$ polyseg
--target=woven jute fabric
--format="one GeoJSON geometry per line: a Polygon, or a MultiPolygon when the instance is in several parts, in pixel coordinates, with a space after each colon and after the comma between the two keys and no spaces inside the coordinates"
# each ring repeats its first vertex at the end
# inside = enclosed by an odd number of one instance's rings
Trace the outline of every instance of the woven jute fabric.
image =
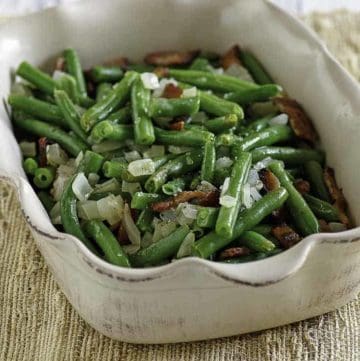
{"type": "MultiPolygon", "coordinates": [[[[360,299],[355,300],[335,311],[318,317],[290,325],[252,334],[208,341],[170,345],[133,345],[112,340],[100,334],[85,323],[72,308],[57,286],[46,266],[23,219],[14,190],[8,184],[0,183],[0,361],[55,361],[66,360],[70,361],[85,360],[107,361],[114,360],[142,361],[197,360],[230,360],[259,361],[294,360],[355,361],[360,359],[360,299]]],[[[312,14],[304,20],[327,42],[330,49],[347,68],[360,80],[360,15],[343,11],[329,14],[312,14]]]]}

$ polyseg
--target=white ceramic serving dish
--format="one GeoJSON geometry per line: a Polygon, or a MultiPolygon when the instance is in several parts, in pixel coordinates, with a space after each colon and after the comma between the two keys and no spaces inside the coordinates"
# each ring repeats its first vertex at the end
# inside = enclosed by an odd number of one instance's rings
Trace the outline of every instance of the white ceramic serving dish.
{"type": "MultiPolygon", "coordinates": [[[[187,258],[165,266],[146,269],[123,269],[106,263],[92,254],[74,237],[56,231],[25,177],[21,167],[20,153],[3,106],[0,108],[0,174],[16,186],[24,215],[37,244],[56,280],[72,305],[87,322],[102,333],[113,338],[134,343],[158,343],[188,341],[226,336],[260,330],[300,320],[330,311],[354,298],[360,290],[360,227],[338,234],[319,234],[308,237],[291,249],[272,258],[246,264],[234,265],[221,264],[195,258],[187,258]]],[[[105,59],[124,54],[136,59],[155,49],[186,49],[199,48],[221,51],[236,43],[249,48],[262,60],[277,82],[283,85],[288,92],[302,103],[313,119],[327,153],[329,164],[335,168],[338,181],[343,186],[355,223],[360,225],[360,194],[359,183],[360,145],[360,89],[356,83],[333,58],[315,36],[297,20],[266,1],[258,0],[237,1],[231,0],[151,0],[110,0],[81,2],[10,22],[0,28],[0,97],[6,97],[9,91],[11,70],[23,59],[42,65],[65,48],[71,46],[79,51],[85,67],[105,59]]]]}

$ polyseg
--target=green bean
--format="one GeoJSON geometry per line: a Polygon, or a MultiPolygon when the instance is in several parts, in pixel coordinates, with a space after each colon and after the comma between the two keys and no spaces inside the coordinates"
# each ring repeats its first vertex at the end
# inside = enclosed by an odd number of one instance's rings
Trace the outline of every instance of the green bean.
{"type": "Polygon", "coordinates": [[[54,90],[54,97],[57,105],[66,121],[69,128],[85,143],[87,143],[87,136],[86,134],[80,125],[80,118],[81,118],[80,114],[68,95],[65,91],[61,90],[54,90]]]}
{"type": "Polygon", "coordinates": [[[92,80],[96,83],[107,82],[116,82],[122,79],[123,75],[123,71],[120,67],[116,66],[96,66],[91,69],[91,76],[92,80]]]}
{"type": "Polygon", "coordinates": [[[81,151],[85,151],[87,149],[87,145],[81,141],[74,139],[65,132],[58,127],[38,120],[30,119],[14,119],[16,125],[32,134],[42,137],[46,137],[58,143],[66,150],[71,154],[76,157],[81,151]]]}
{"type": "Polygon", "coordinates": [[[29,175],[33,175],[35,174],[35,170],[39,167],[38,162],[33,158],[29,158],[31,157],[27,158],[23,161],[23,167],[25,171],[25,173],[29,175]]]}
{"type": "Polygon", "coordinates": [[[207,141],[210,141],[214,139],[214,135],[207,131],[203,131],[195,129],[177,131],[175,130],[166,130],[159,128],[155,127],[155,135],[157,143],[166,145],[185,146],[193,147],[200,146],[204,145],[207,141]]]}
{"type": "Polygon", "coordinates": [[[91,220],[86,222],[83,227],[86,233],[90,238],[94,239],[103,252],[107,261],[115,265],[126,267],[132,267],[126,254],[123,250],[118,241],[108,227],[105,226],[103,222],[96,220],[91,220]]]}
{"type": "Polygon", "coordinates": [[[226,99],[223,99],[215,95],[205,91],[199,91],[200,99],[200,109],[210,114],[217,116],[224,116],[228,114],[235,114],[239,120],[244,119],[244,113],[242,108],[237,103],[230,101],[226,99]]]}
{"type": "Polygon", "coordinates": [[[288,166],[296,166],[301,165],[310,160],[315,160],[319,162],[323,162],[324,158],[324,154],[318,150],[308,149],[299,149],[288,147],[268,147],[264,146],[256,149],[251,152],[253,157],[253,162],[257,162],[265,158],[270,157],[274,159],[280,160],[284,162],[288,166]]]}
{"type": "Polygon", "coordinates": [[[234,114],[227,114],[227,115],[212,119],[208,120],[204,123],[204,125],[210,132],[217,133],[221,133],[237,126],[238,122],[238,117],[234,114]]]}
{"type": "Polygon", "coordinates": [[[212,72],[215,70],[210,63],[208,59],[200,57],[199,57],[195,59],[194,59],[189,68],[189,69],[194,70],[196,70],[208,72],[212,72]]]}
{"type": "Polygon", "coordinates": [[[241,244],[246,246],[250,249],[256,252],[269,252],[275,249],[275,244],[266,238],[262,235],[256,232],[252,231],[246,231],[240,236],[240,240],[241,244]]]}
{"type": "Polygon", "coordinates": [[[115,110],[125,104],[129,96],[132,83],[138,78],[138,74],[130,71],[131,72],[126,72],[123,79],[113,87],[113,89],[107,96],[97,103],[88,109],[83,115],[81,119],[81,125],[85,131],[89,131],[94,125],[100,121],[105,119],[115,110]]]}
{"type": "Polygon", "coordinates": [[[64,91],[75,104],[79,104],[80,102],[80,97],[81,97],[78,90],[75,78],[69,74],[63,73],[58,79],[56,89],[58,89],[64,91]]]}
{"type": "Polygon", "coordinates": [[[273,118],[274,114],[272,114],[267,116],[266,116],[256,120],[252,122],[246,127],[246,131],[251,132],[259,132],[268,127],[269,125],[269,120],[273,118]]]}
{"type": "Polygon", "coordinates": [[[41,191],[37,193],[37,194],[42,204],[48,213],[54,207],[55,203],[55,202],[52,197],[51,197],[47,191],[41,191]]]}
{"type": "Polygon", "coordinates": [[[213,139],[206,141],[206,142],[204,146],[204,155],[202,163],[201,172],[200,174],[201,180],[210,182],[211,183],[214,177],[215,165],[216,159],[216,155],[215,144],[214,139],[213,139]]]}
{"type": "Polygon", "coordinates": [[[219,168],[215,169],[214,174],[214,179],[213,181],[215,185],[219,186],[223,184],[225,179],[225,178],[230,177],[231,169],[231,167],[227,167],[229,168],[219,168]]]}
{"type": "Polygon", "coordinates": [[[282,125],[277,125],[262,130],[262,131],[256,133],[252,133],[242,140],[237,142],[234,146],[234,152],[248,151],[258,147],[264,146],[268,146],[275,143],[287,141],[293,137],[293,133],[290,127],[282,125]]]}
{"type": "Polygon", "coordinates": [[[96,89],[96,102],[98,102],[105,98],[112,90],[112,84],[107,82],[103,82],[98,85],[96,89]]]}
{"type": "Polygon", "coordinates": [[[155,265],[175,255],[184,239],[189,232],[189,227],[185,225],[178,228],[167,237],[163,238],[147,247],[142,249],[135,254],[130,256],[131,263],[135,266],[155,265]]]}
{"type": "Polygon", "coordinates": [[[223,92],[236,92],[244,89],[255,88],[259,87],[257,85],[240,79],[232,76],[216,74],[202,71],[192,70],[172,69],[168,69],[169,76],[186,83],[192,84],[198,87],[203,89],[216,91],[223,92]]]}
{"type": "Polygon", "coordinates": [[[253,103],[248,106],[248,111],[252,116],[257,117],[262,117],[267,116],[271,114],[278,114],[279,110],[277,106],[272,101],[269,101],[265,102],[257,102],[253,103]]]}
{"type": "Polygon", "coordinates": [[[240,53],[240,59],[241,61],[248,70],[255,81],[259,84],[266,84],[273,83],[272,79],[271,78],[264,68],[256,58],[255,56],[248,51],[243,51],[243,49],[240,53]]]}
{"type": "Polygon", "coordinates": [[[175,179],[170,181],[166,183],[162,186],[162,192],[167,195],[175,195],[180,192],[184,190],[186,185],[186,182],[184,178],[177,178],[175,179]]]}
{"type": "Polygon", "coordinates": [[[75,79],[78,92],[82,98],[87,98],[87,94],[86,85],[83,73],[78,55],[74,49],[66,49],[64,52],[64,56],[67,70],[75,79]]]}
{"type": "Polygon", "coordinates": [[[224,95],[224,99],[233,102],[237,103],[241,105],[246,105],[255,102],[259,102],[266,101],[270,98],[276,96],[282,89],[278,85],[274,84],[266,84],[268,85],[263,85],[258,88],[252,89],[245,89],[241,91],[228,93],[224,95]]]}
{"type": "Polygon", "coordinates": [[[160,200],[162,198],[159,194],[153,193],[135,192],[132,196],[131,204],[131,208],[136,209],[142,210],[153,203],[160,200]]]}
{"type": "Polygon", "coordinates": [[[339,219],[339,214],[337,209],[329,203],[327,202],[312,196],[308,194],[304,194],[303,196],[310,208],[318,218],[323,219],[328,222],[338,222],[340,218],[339,219]]]}
{"type": "Polygon", "coordinates": [[[195,173],[195,175],[192,179],[189,186],[190,190],[194,190],[198,187],[201,182],[201,180],[200,175],[196,175],[195,173]]]}
{"type": "Polygon", "coordinates": [[[317,196],[321,199],[327,202],[330,202],[330,196],[324,181],[324,172],[322,167],[320,163],[316,161],[312,160],[305,163],[304,166],[304,170],[308,180],[309,180],[311,187],[311,191],[317,196]]]}
{"type": "Polygon", "coordinates": [[[286,169],[287,173],[291,179],[292,178],[294,181],[297,178],[301,177],[303,172],[301,167],[296,167],[298,168],[294,168],[286,169]]]}
{"type": "Polygon", "coordinates": [[[136,225],[141,232],[153,232],[153,230],[152,221],[154,217],[154,213],[150,208],[146,208],[142,210],[136,222],[136,225]]]}
{"type": "Polygon", "coordinates": [[[165,117],[173,117],[185,115],[191,115],[199,112],[200,100],[199,96],[193,96],[195,97],[179,98],[174,98],[170,99],[164,98],[159,98],[153,97],[150,104],[149,115],[154,118],[165,117]]]}
{"type": "Polygon", "coordinates": [[[251,230],[262,235],[266,237],[270,235],[271,235],[272,227],[271,225],[267,224],[260,224],[256,226],[251,230]]]}
{"type": "Polygon", "coordinates": [[[150,193],[156,193],[160,191],[162,185],[166,183],[168,178],[172,176],[180,176],[196,169],[200,166],[202,158],[202,154],[201,150],[193,150],[193,151],[183,154],[175,158],[170,160],[163,165],[158,169],[149,177],[145,183],[145,189],[150,193]]]}
{"type": "Polygon", "coordinates": [[[32,84],[40,90],[47,94],[52,95],[55,88],[57,84],[55,80],[53,79],[47,74],[43,72],[39,69],[35,67],[24,61],[19,66],[17,69],[16,74],[20,76],[32,84]]]}
{"type": "Polygon", "coordinates": [[[269,165],[269,169],[272,171],[279,180],[281,185],[288,191],[289,195],[288,199],[286,203],[293,220],[299,231],[305,236],[315,233],[319,233],[319,225],[317,220],[315,216],[300,193],[296,189],[292,183],[285,170],[279,161],[274,161],[269,165]]]}
{"type": "Polygon", "coordinates": [[[67,125],[63,118],[62,114],[60,110],[57,106],[44,101],[42,101],[32,97],[21,95],[11,94],[7,100],[14,111],[14,109],[23,111],[30,115],[39,119],[44,120],[50,123],[61,126],[67,125]]]}
{"type": "Polygon", "coordinates": [[[139,77],[134,83],[131,91],[132,113],[134,128],[135,144],[149,145],[155,142],[154,128],[152,122],[148,114],[149,109],[150,105],[150,100],[151,94],[150,90],[145,88],[141,79],[139,77]]]}
{"type": "Polygon", "coordinates": [[[132,71],[139,72],[137,73],[152,72],[155,68],[155,67],[150,65],[144,64],[130,64],[126,66],[127,70],[132,71]]]}
{"type": "Polygon", "coordinates": [[[114,112],[107,117],[106,120],[119,124],[126,124],[131,122],[132,118],[132,113],[131,108],[130,106],[126,106],[114,112]]]}
{"type": "Polygon", "coordinates": [[[249,172],[251,164],[251,153],[244,152],[239,154],[235,160],[230,177],[229,186],[224,196],[229,196],[233,198],[235,204],[231,206],[226,205],[222,205],[220,209],[216,224],[215,230],[218,235],[227,238],[231,238],[233,234],[235,225],[239,212],[241,204],[241,194],[244,185],[248,177],[249,172]]]}
{"type": "Polygon", "coordinates": [[[288,197],[288,193],[285,188],[280,187],[275,190],[268,193],[252,206],[252,208],[241,211],[235,225],[232,238],[227,238],[219,236],[214,230],[201,238],[194,244],[192,255],[204,258],[209,258],[212,254],[228,245],[234,240],[240,237],[243,232],[252,229],[275,210],[281,207],[288,197]]]}
{"type": "Polygon", "coordinates": [[[219,208],[211,207],[202,207],[198,209],[198,210],[196,218],[196,223],[199,227],[204,228],[210,228],[214,229],[215,227],[219,212],[219,208]]]}
{"type": "Polygon", "coordinates": [[[98,144],[104,140],[124,141],[128,139],[132,139],[133,135],[133,126],[131,125],[116,124],[113,122],[105,120],[98,123],[92,128],[89,139],[94,143],[98,144]]]}
{"type": "Polygon", "coordinates": [[[55,176],[55,172],[54,168],[50,167],[40,167],[35,169],[33,181],[36,187],[40,189],[44,189],[49,188],[52,184],[54,180],[55,176]]]}
{"type": "Polygon", "coordinates": [[[122,172],[127,169],[127,164],[124,160],[124,162],[113,160],[109,161],[105,161],[103,165],[103,173],[105,177],[110,178],[121,178],[122,172]]]}
{"type": "Polygon", "coordinates": [[[84,172],[87,176],[91,173],[95,173],[97,174],[100,170],[101,169],[104,162],[104,157],[101,155],[92,151],[88,150],[87,150],[84,155],[77,169],[77,172],[84,172]]]}

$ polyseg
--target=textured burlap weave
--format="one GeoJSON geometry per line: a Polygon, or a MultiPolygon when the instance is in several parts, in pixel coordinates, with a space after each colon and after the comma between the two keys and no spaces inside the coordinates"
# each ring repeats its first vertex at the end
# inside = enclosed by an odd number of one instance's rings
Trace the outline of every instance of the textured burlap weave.
{"type": "MultiPolygon", "coordinates": [[[[184,360],[242,360],[251,361],[298,360],[350,361],[360,360],[360,298],[335,311],[303,322],[249,335],[193,343],[173,345],[133,345],[114,341],[103,336],[88,326],[73,310],[55,283],[35,245],[21,214],[15,194],[11,187],[3,183],[0,186],[0,361],[15,361],[106,360],[153,361],[184,360]]],[[[360,14],[339,12],[330,14],[312,14],[306,18],[306,22],[312,26],[328,44],[330,49],[349,70],[360,80],[360,14]]]]}

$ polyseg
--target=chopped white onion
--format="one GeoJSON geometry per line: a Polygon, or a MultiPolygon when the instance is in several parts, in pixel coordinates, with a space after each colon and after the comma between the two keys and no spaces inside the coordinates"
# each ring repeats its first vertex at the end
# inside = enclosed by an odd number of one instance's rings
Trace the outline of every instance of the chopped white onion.
{"type": "Polygon", "coordinates": [[[82,173],[77,174],[72,184],[72,189],[75,195],[78,200],[82,201],[86,200],[92,191],[93,189],[90,185],[85,175],[81,172],[82,173]]]}
{"type": "Polygon", "coordinates": [[[177,146],[171,145],[169,146],[168,147],[168,151],[173,154],[182,154],[187,152],[193,149],[191,147],[181,146],[177,146]]]}
{"type": "Polygon", "coordinates": [[[122,142],[110,140],[108,140],[101,142],[102,143],[92,145],[92,150],[95,152],[99,153],[103,153],[119,149],[123,146],[123,143],[122,142]]]}
{"type": "Polygon", "coordinates": [[[85,200],[87,201],[82,201],[78,202],[77,207],[78,215],[80,219],[89,220],[98,219],[102,219],[102,220],[106,219],[102,217],[99,212],[97,204],[97,201],[93,200],[85,200]]]}
{"type": "Polygon", "coordinates": [[[246,68],[239,64],[232,64],[225,70],[225,74],[228,75],[240,78],[241,79],[250,82],[254,82],[254,81],[248,70],[246,68]]]}
{"type": "Polygon", "coordinates": [[[128,171],[134,176],[152,175],[155,171],[155,163],[150,159],[141,159],[130,162],[128,166],[128,171]]]}
{"type": "Polygon", "coordinates": [[[176,212],[174,209],[170,209],[160,213],[160,219],[163,221],[170,221],[175,222],[177,217],[176,212]]]}
{"type": "Polygon", "coordinates": [[[95,186],[96,185],[100,178],[100,176],[98,174],[94,173],[89,173],[88,178],[88,180],[91,186],[95,186]]]}
{"type": "Polygon", "coordinates": [[[55,70],[52,75],[52,78],[56,81],[60,79],[64,76],[67,76],[68,74],[64,72],[59,70],[55,70]]]}
{"type": "Polygon", "coordinates": [[[125,152],[124,154],[126,161],[130,162],[141,159],[142,158],[139,152],[135,150],[129,152],[125,152]]]}
{"type": "Polygon", "coordinates": [[[182,212],[185,217],[189,219],[195,220],[197,215],[198,209],[198,207],[189,203],[184,203],[184,207],[182,207],[182,212]]]}
{"type": "Polygon", "coordinates": [[[63,193],[65,189],[65,187],[69,178],[69,176],[65,175],[57,175],[57,176],[54,182],[50,191],[50,193],[55,200],[58,201],[60,200],[63,193]]]}
{"type": "Polygon", "coordinates": [[[177,223],[181,225],[191,225],[196,217],[197,209],[195,210],[188,207],[189,206],[193,206],[186,202],[179,204],[176,209],[177,218],[176,219],[177,223]]]}
{"type": "Polygon", "coordinates": [[[122,183],[122,191],[125,192],[132,194],[136,192],[142,191],[140,183],[136,182],[134,183],[130,183],[123,180],[122,183]]]}
{"type": "Polygon", "coordinates": [[[288,115],[284,113],[283,113],[276,116],[269,120],[269,124],[270,126],[279,125],[286,125],[288,122],[288,115]]]}
{"type": "Polygon", "coordinates": [[[256,187],[251,187],[250,189],[250,193],[252,198],[255,202],[259,201],[262,197],[260,193],[258,191],[256,187]]]}
{"type": "Polygon", "coordinates": [[[80,152],[75,159],[74,163],[75,167],[78,167],[84,156],[84,155],[83,151],[80,151],[80,152]]]}
{"type": "Polygon", "coordinates": [[[161,97],[163,93],[165,88],[168,84],[172,84],[177,87],[178,83],[175,79],[171,78],[162,78],[159,83],[159,87],[158,88],[154,90],[152,95],[155,97],[161,97]]]}
{"type": "Polygon", "coordinates": [[[247,182],[248,183],[252,186],[256,185],[259,180],[259,178],[258,171],[254,169],[250,169],[248,177],[247,182]]]}
{"type": "Polygon", "coordinates": [[[233,163],[233,161],[228,157],[221,157],[217,159],[215,165],[215,169],[220,169],[229,168],[233,163]]]}
{"type": "Polygon", "coordinates": [[[110,179],[102,183],[99,183],[95,185],[95,188],[93,193],[103,193],[107,192],[118,193],[122,190],[121,186],[117,179],[113,178],[110,179]]]}
{"type": "Polygon", "coordinates": [[[50,211],[49,213],[51,221],[54,224],[61,224],[61,215],[60,211],[61,209],[59,200],[53,207],[50,211]]]}
{"type": "Polygon", "coordinates": [[[112,194],[97,201],[97,208],[100,216],[102,220],[106,220],[111,226],[117,223],[121,220],[123,216],[124,204],[122,197],[120,195],[116,196],[112,194]]]}
{"type": "Polygon", "coordinates": [[[147,89],[151,89],[152,90],[156,89],[160,87],[159,80],[156,74],[154,73],[149,72],[145,72],[140,75],[140,77],[141,79],[144,87],[147,89]]]}
{"type": "Polygon", "coordinates": [[[268,167],[274,160],[270,157],[267,157],[263,159],[255,164],[253,167],[255,170],[260,171],[260,170],[268,167]]]}
{"type": "Polygon", "coordinates": [[[176,228],[176,224],[175,222],[171,222],[161,221],[158,220],[154,222],[153,242],[156,242],[163,238],[164,238],[171,234],[176,228]]]}
{"type": "Polygon", "coordinates": [[[176,257],[177,258],[184,258],[182,257],[190,256],[192,252],[192,247],[195,241],[195,235],[193,232],[189,232],[184,239],[178,250],[176,257]]]}
{"type": "Polygon", "coordinates": [[[197,191],[208,192],[210,192],[216,190],[218,189],[212,184],[207,181],[202,180],[200,183],[196,188],[197,191]]]}
{"type": "Polygon", "coordinates": [[[255,185],[255,187],[259,192],[264,186],[264,185],[262,181],[260,180],[258,180],[255,185]]]}
{"type": "Polygon", "coordinates": [[[163,156],[165,155],[165,147],[162,145],[153,145],[143,153],[144,158],[151,158],[163,156]]]}
{"type": "Polygon", "coordinates": [[[226,208],[231,208],[235,206],[236,204],[236,198],[228,195],[224,195],[220,197],[219,201],[220,205],[224,206],[226,208]]]}
{"type": "Polygon", "coordinates": [[[128,246],[124,246],[124,248],[126,252],[131,254],[136,252],[140,249],[141,243],[141,234],[138,228],[137,228],[131,215],[130,209],[128,205],[129,204],[125,204],[124,209],[123,220],[122,222],[128,237],[132,245],[128,246]]]}
{"type": "Polygon", "coordinates": [[[47,145],[46,148],[46,154],[47,160],[49,164],[55,166],[60,165],[64,165],[68,162],[68,157],[64,150],[58,145],[60,144],[54,143],[56,144],[47,145]]]}
{"type": "Polygon", "coordinates": [[[329,222],[328,224],[331,231],[332,232],[341,232],[346,230],[347,229],[345,225],[341,223],[337,222],[329,222]]]}
{"type": "Polygon", "coordinates": [[[192,88],[187,88],[183,90],[182,95],[183,98],[194,97],[196,97],[197,93],[197,91],[196,87],[190,87],[192,88]]]}
{"type": "Polygon", "coordinates": [[[37,153],[36,150],[36,144],[35,142],[31,142],[23,141],[19,143],[19,144],[21,152],[24,157],[35,157],[37,153]]]}
{"type": "Polygon", "coordinates": [[[224,181],[222,186],[220,186],[221,192],[221,196],[225,195],[228,190],[230,182],[230,177],[226,177],[224,181]]]}
{"type": "Polygon", "coordinates": [[[216,68],[212,71],[216,74],[220,74],[220,75],[224,74],[224,69],[221,67],[217,68],[216,68]]]}
{"type": "Polygon", "coordinates": [[[191,122],[193,123],[202,124],[208,120],[208,117],[205,112],[201,111],[191,116],[191,122]]]}
{"type": "Polygon", "coordinates": [[[244,208],[249,208],[251,207],[253,203],[253,198],[252,200],[251,193],[250,184],[246,183],[243,188],[242,195],[242,204],[246,207],[244,208]]]}

